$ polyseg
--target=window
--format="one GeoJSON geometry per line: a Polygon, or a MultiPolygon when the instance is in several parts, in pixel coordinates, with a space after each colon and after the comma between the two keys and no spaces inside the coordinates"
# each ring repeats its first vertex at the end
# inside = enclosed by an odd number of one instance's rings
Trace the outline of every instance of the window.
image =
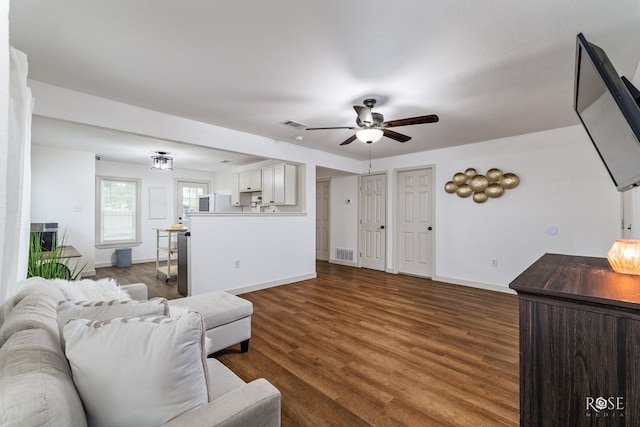
{"type": "Polygon", "coordinates": [[[177,217],[182,218],[183,222],[186,219],[185,216],[187,212],[198,212],[198,197],[208,193],[208,182],[190,181],[177,181],[176,201],[177,203],[177,217]]]}
{"type": "Polygon", "coordinates": [[[96,206],[96,246],[103,248],[140,244],[140,180],[128,178],[97,177],[96,206]]]}

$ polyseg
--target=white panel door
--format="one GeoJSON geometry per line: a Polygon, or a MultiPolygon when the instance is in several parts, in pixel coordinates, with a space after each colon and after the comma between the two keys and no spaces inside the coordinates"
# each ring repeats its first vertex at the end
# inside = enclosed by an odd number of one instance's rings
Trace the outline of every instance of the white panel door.
{"type": "Polygon", "coordinates": [[[383,174],[379,175],[366,175],[361,178],[361,207],[360,251],[361,266],[367,268],[383,271],[385,271],[386,239],[386,175],[383,174]]]}
{"type": "Polygon", "coordinates": [[[398,272],[427,277],[432,277],[432,194],[432,169],[422,169],[399,172],[397,183],[398,241],[398,272]]]}
{"type": "Polygon", "coordinates": [[[202,181],[192,181],[176,180],[176,187],[175,201],[176,211],[176,218],[173,222],[185,221],[187,212],[198,212],[198,197],[208,193],[209,191],[209,183],[202,181]]]}
{"type": "Polygon", "coordinates": [[[329,260],[330,250],[330,241],[329,237],[330,233],[329,211],[330,181],[320,181],[316,183],[316,259],[321,260],[329,260]]]}

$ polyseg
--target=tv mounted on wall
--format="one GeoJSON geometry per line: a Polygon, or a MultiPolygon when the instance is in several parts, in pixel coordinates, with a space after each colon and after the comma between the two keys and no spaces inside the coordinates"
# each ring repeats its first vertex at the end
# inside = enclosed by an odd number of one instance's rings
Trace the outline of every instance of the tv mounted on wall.
{"type": "Polygon", "coordinates": [[[618,191],[625,191],[640,184],[640,92],[624,77],[620,77],[603,49],[587,41],[582,33],[577,34],[574,103],[574,107],[593,144],[609,173],[618,191]]]}

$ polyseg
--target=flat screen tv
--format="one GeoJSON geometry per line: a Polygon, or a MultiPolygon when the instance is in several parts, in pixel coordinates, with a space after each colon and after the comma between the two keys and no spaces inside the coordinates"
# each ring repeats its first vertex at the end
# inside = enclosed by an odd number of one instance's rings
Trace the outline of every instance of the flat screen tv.
{"type": "Polygon", "coordinates": [[[574,107],[593,144],[609,173],[618,191],[625,191],[640,184],[640,92],[624,77],[619,76],[604,50],[586,40],[582,33],[577,34],[574,103],[574,107]]]}

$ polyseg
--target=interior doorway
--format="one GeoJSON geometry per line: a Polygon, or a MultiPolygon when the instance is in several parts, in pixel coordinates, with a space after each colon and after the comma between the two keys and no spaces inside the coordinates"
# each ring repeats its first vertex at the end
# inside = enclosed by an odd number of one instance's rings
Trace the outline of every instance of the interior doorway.
{"type": "Polygon", "coordinates": [[[433,186],[432,178],[433,172],[431,167],[422,169],[402,171],[397,173],[397,204],[396,208],[397,214],[397,268],[399,273],[415,275],[425,277],[433,277],[433,271],[433,186]]]}
{"type": "Polygon", "coordinates": [[[326,261],[330,258],[330,180],[316,181],[316,259],[326,261]]]}
{"type": "Polygon", "coordinates": [[[361,267],[384,271],[386,266],[386,182],[387,174],[376,174],[374,175],[365,175],[361,177],[361,184],[360,197],[361,201],[360,220],[360,263],[361,267]]]}

